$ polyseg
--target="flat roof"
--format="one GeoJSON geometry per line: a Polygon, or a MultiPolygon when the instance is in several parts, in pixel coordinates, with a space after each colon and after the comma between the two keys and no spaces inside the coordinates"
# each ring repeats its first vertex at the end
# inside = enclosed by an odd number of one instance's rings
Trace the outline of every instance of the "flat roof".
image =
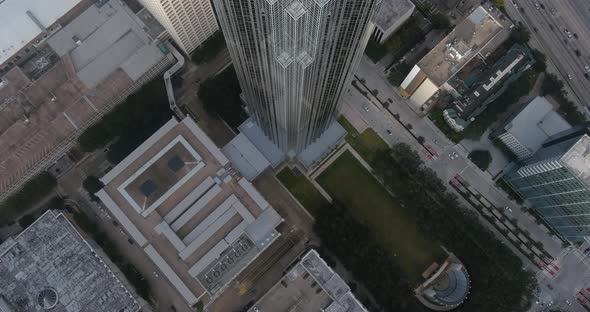
{"type": "Polygon", "coordinates": [[[476,55],[497,35],[505,28],[481,6],[475,10],[464,20],[459,24],[423,58],[417,64],[420,68],[437,87],[442,86],[445,82],[459,71],[463,65],[464,65],[476,55]]]}
{"type": "Polygon", "coordinates": [[[566,151],[561,158],[560,161],[564,166],[566,166],[575,174],[577,178],[581,180],[588,186],[590,186],[590,136],[584,134],[566,151]]]}
{"type": "Polygon", "coordinates": [[[321,257],[315,250],[309,250],[294,267],[251,308],[249,312],[271,312],[306,311],[349,312],[369,312],[366,308],[357,300],[346,283],[321,257]]]}
{"type": "Polygon", "coordinates": [[[543,97],[535,97],[524,109],[511,119],[509,123],[503,128],[508,132],[524,146],[529,149],[532,153],[536,152],[549,137],[566,130],[570,129],[571,125],[566,121],[557,113],[553,110],[553,106],[549,103],[547,99],[543,97]]]}
{"type": "MultiPolygon", "coordinates": [[[[157,71],[172,63],[172,59],[161,52],[154,42],[147,41],[147,34],[141,35],[143,25],[138,18],[129,15],[129,8],[122,6],[120,1],[106,1],[100,9],[93,5],[85,9],[80,6],[68,13],[67,19],[72,21],[55,32],[46,45],[38,48],[36,55],[13,67],[3,76],[4,86],[0,88],[0,170],[0,193],[9,190],[25,176],[38,169],[40,163],[45,163],[47,159],[57,157],[68,148],[66,144],[74,138],[87,126],[95,121],[97,115],[110,111],[118,97],[132,87],[143,84],[147,75],[156,75],[157,71]],[[107,57],[113,51],[119,57],[129,52],[127,43],[112,43],[119,38],[146,38],[128,59],[107,57]],[[108,31],[104,29],[115,18],[126,22],[112,24],[123,29],[133,29],[129,32],[108,31]],[[72,38],[77,35],[83,42],[79,47],[72,38]],[[93,49],[85,50],[86,44],[92,45],[93,49]],[[82,11],[79,16],[75,17],[78,11],[82,11]]],[[[9,0],[0,4],[0,14],[4,14],[1,6],[15,1],[9,0]]],[[[55,1],[43,1],[43,6],[55,1]]],[[[0,32],[7,30],[0,27],[0,32]]]]}
{"type": "Polygon", "coordinates": [[[373,21],[378,28],[384,31],[396,26],[399,24],[399,19],[410,11],[414,11],[415,5],[409,0],[383,0],[381,6],[379,10],[373,19],[373,21]]]}
{"type": "Polygon", "coordinates": [[[13,311],[32,312],[43,310],[39,303],[56,306],[50,310],[57,312],[92,311],[113,311],[130,312],[139,310],[140,306],[127,289],[63,215],[55,211],[49,210],[19,235],[4,243],[0,257],[0,297],[13,311]]]}
{"type": "Polygon", "coordinates": [[[223,153],[230,159],[232,163],[247,180],[251,181],[267,169],[270,165],[270,163],[264,156],[248,138],[244,133],[240,133],[225,146],[222,149],[223,153]]]}
{"type": "Polygon", "coordinates": [[[97,195],[130,235],[160,269],[169,281],[190,305],[204,298],[211,300],[217,297],[229,283],[279,237],[276,227],[283,221],[277,213],[246,179],[241,177],[233,167],[229,160],[191,118],[187,117],[180,122],[173,118],[149,138],[100,180],[106,185],[97,195]]]}
{"type": "Polygon", "coordinates": [[[13,55],[52,25],[60,18],[82,1],[80,0],[5,0],[0,2],[0,64],[2,64],[13,55]]]}
{"type": "Polygon", "coordinates": [[[54,49],[59,56],[70,55],[75,71],[85,85],[93,87],[118,68],[120,67],[135,81],[163,56],[147,32],[151,30],[132,12],[130,8],[117,1],[109,1],[101,6],[91,6],[48,40],[49,45],[54,49]]]}

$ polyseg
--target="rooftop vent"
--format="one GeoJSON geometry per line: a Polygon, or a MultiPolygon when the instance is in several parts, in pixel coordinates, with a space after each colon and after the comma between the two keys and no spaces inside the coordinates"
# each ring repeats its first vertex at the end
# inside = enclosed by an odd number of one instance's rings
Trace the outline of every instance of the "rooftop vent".
{"type": "Polygon", "coordinates": [[[45,310],[49,310],[53,308],[57,305],[58,301],[58,295],[54,288],[46,288],[42,290],[41,290],[39,294],[37,299],[39,306],[45,310]]]}

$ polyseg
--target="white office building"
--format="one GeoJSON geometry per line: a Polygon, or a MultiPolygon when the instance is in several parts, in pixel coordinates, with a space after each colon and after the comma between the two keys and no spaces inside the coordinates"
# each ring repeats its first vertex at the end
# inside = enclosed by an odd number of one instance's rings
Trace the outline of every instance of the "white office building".
{"type": "Polygon", "coordinates": [[[219,29],[210,0],[139,0],[140,3],[144,5],[168,32],[172,38],[180,47],[185,53],[189,54],[193,51],[215,32],[219,29]]]}

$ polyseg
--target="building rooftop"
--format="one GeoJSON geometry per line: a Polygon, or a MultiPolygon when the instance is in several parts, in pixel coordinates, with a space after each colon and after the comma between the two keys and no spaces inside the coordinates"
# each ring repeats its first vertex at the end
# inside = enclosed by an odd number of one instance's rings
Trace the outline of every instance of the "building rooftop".
{"type": "Polygon", "coordinates": [[[463,21],[454,28],[452,32],[448,35],[423,58],[417,64],[421,70],[425,72],[429,79],[438,87],[442,86],[445,82],[460,70],[463,65],[464,65],[476,55],[491,41],[500,33],[507,30],[491,15],[481,6],[475,10],[463,21]]]}
{"type": "Polygon", "coordinates": [[[549,137],[571,128],[571,125],[566,121],[557,113],[553,110],[553,106],[549,103],[547,99],[543,97],[537,97],[532,101],[521,111],[515,116],[503,127],[505,131],[509,132],[523,145],[529,149],[533,153],[538,150],[549,137]]]}
{"type": "Polygon", "coordinates": [[[82,1],[80,0],[5,0],[0,2],[0,65],[26,45],[31,41],[44,32],[60,18],[82,1]]]}
{"type": "Polygon", "coordinates": [[[94,5],[90,7],[48,40],[49,44],[59,57],[70,56],[75,71],[82,82],[89,87],[93,87],[118,68],[122,70],[135,81],[161,58],[162,54],[156,45],[152,43],[152,39],[144,29],[145,24],[127,7],[116,1],[109,1],[99,7],[94,5]]]}
{"type": "Polygon", "coordinates": [[[373,21],[378,28],[385,32],[392,27],[396,27],[398,24],[398,20],[408,12],[414,10],[415,6],[410,0],[383,0],[381,6],[381,7],[373,19],[373,21]]]}
{"type": "Polygon", "coordinates": [[[311,250],[274,286],[248,311],[253,312],[270,312],[305,311],[348,312],[365,312],[369,311],[354,297],[349,287],[339,275],[333,271],[315,250],[311,250]]]}
{"type": "Polygon", "coordinates": [[[140,310],[139,305],[125,287],[69,222],[63,214],[49,210],[20,234],[1,245],[0,262],[0,312],[30,312],[48,310],[55,312],[106,311],[131,312],[140,310]]]}
{"type": "Polygon", "coordinates": [[[189,116],[180,122],[173,118],[102,178],[105,188],[96,194],[109,210],[191,306],[201,299],[206,303],[220,294],[227,285],[279,236],[276,228],[283,220],[276,212],[246,179],[240,176],[223,154],[189,116]]]}
{"type": "Polygon", "coordinates": [[[582,181],[588,186],[590,186],[590,137],[588,134],[584,134],[575,141],[575,142],[563,155],[560,160],[561,164],[567,167],[582,181]]]}
{"type": "MultiPolygon", "coordinates": [[[[44,159],[62,155],[66,144],[74,139],[87,126],[96,120],[103,113],[111,110],[119,96],[133,86],[142,84],[148,76],[152,77],[173,61],[161,52],[145,33],[141,22],[119,1],[110,0],[99,7],[91,5],[78,16],[71,16],[70,23],[55,31],[52,36],[36,49],[36,55],[22,61],[1,77],[4,84],[0,89],[0,194],[8,190],[24,176],[35,170],[44,159]]],[[[1,6],[14,1],[10,0],[0,3],[0,13],[1,6]]]]}

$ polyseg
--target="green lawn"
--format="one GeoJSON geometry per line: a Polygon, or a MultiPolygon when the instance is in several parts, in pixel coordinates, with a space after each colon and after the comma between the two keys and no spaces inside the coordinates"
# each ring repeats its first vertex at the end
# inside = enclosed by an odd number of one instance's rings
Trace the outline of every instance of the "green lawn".
{"type": "Polygon", "coordinates": [[[357,161],[351,153],[346,152],[317,178],[317,182],[336,200],[351,210],[352,214],[373,230],[377,238],[390,253],[407,275],[415,282],[421,280],[421,274],[430,264],[441,256],[442,252],[438,244],[422,235],[414,222],[403,210],[394,199],[370,173],[357,161]]]}
{"type": "Polygon", "coordinates": [[[350,123],[347,119],[341,116],[338,120],[341,125],[347,130],[348,134],[346,137],[346,141],[368,162],[371,163],[373,160],[377,151],[390,148],[387,144],[373,129],[369,128],[364,131],[360,135],[358,132],[350,123]]]}
{"type": "Polygon", "coordinates": [[[286,168],[278,173],[277,177],[281,182],[302,205],[313,215],[323,206],[327,204],[327,200],[323,197],[310,181],[303,175],[296,176],[290,168],[286,168]]]}

